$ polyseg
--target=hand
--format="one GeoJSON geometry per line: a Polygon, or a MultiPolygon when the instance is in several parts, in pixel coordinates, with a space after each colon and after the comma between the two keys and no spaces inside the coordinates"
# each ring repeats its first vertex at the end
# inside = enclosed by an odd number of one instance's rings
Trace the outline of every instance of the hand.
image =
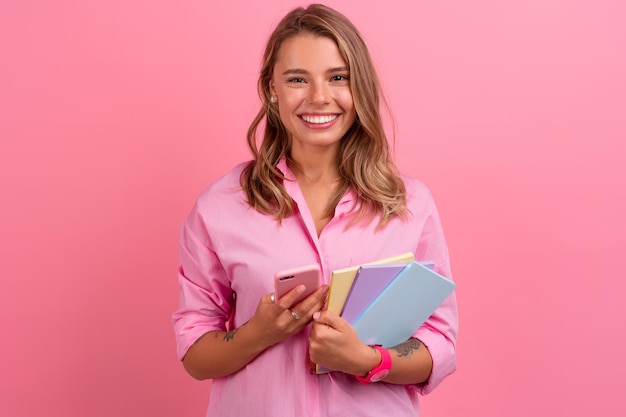
{"type": "Polygon", "coordinates": [[[311,361],[326,368],[336,370],[355,375],[364,375],[380,362],[379,353],[360,341],[353,327],[344,319],[328,311],[324,311],[313,314],[314,323],[311,334],[309,352],[311,361]]]}
{"type": "Polygon", "coordinates": [[[311,322],[314,313],[319,311],[324,305],[328,291],[328,286],[324,285],[317,290],[298,304],[292,305],[306,289],[304,285],[299,285],[287,293],[274,303],[271,298],[272,294],[267,294],[262,297],[256,310],[255,314],[248,323],[248,325],[255,328],[259,339],[267,347],[276,344],[299,332],[311,322]]]}

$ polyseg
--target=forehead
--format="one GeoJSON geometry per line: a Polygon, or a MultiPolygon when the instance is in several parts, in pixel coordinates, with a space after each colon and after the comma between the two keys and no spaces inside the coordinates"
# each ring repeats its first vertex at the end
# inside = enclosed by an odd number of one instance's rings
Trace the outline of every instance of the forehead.
{"type": "Polygon", "coordinates": [[[347,67],[347,65],[341,54],[335,41],[327,37],[313,35],[311,34],[302,34],[288,39],[283,42],[278,52],[275,68],[279,73],[283,70],[298,68],[312,72],[319,71],[326,71],[330,68],[347,67]]]}

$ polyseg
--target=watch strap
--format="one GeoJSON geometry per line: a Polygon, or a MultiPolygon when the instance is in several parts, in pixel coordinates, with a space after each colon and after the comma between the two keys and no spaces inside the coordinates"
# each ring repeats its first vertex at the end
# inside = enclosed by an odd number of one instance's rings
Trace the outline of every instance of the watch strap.
{"type": "Polygon", "coordinates": [[[369,345],[378,351],[381,355],[381,362],[376,366],[369,371],[366,376],[362,377],[358,375],[356,375],[357,380],[363,384],[368,384],[372,382],[377,382],[384,378],[389,372],[391,368],[392,364],[391,356],[388,350],[379,345],[369,345]]]}

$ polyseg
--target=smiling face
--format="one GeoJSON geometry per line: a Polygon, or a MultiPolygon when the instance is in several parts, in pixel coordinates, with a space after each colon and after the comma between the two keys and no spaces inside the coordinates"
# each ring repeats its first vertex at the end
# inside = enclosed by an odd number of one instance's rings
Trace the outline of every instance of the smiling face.
{"type": "Polygon", "coordinates": [[[281,121],[291,136],[291,146],[292,158],[297,154],[301,155],[312,150],[338,150],[340,140],[355,122],[356,114],[349,80],[350,74],[347,64],[342,57],[336,44],[331,39],[310,34],[302,34],[282,42],[274,68],[270,89],[271,93],[276,96],[281,121]]]}

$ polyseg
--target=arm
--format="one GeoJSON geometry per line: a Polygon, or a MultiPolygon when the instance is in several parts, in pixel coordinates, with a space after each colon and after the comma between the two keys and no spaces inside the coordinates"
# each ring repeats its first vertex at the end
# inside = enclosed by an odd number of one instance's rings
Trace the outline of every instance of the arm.
{"type": "Polygon", "coordinates": [[[196,207],[181,228],[179,244],[180,266],[178,275],[179,295],[179,308],[171,317],[176,337],[178,355],[188,373],[196,379],[218,378],[238,371],[269,347],[300,331],[309,323],[314,312],[320,310],[326,297],[327,287],[322,287],[299,304],[291,307],[299,295],[299,289],[295,288],[273,304],[267,294],[261,297],[253,314],[251,312],[247,323],[227,332],[226,323],[230,315],[233,291],[230,280],[215,250],[204,219],[196,207]],[[296,321],[288,309],[295,310],[301,319],[296,321]]]}
{"type": "MultiPolygon", "coordinates": [[[[405,342],[388,350],[392,358],[392,367],[391,371],[383,381],[397,384],[417,384],[425,383],[429,379],[433,366],[433,360],[429,351],[419,339],[411,338],[405,342]]],[[[374,365],[375,367],[380,361],[380,357],[374,365]]],[[[366,372],[372,369],[370,367],[366,372]]]]}
{"type": "MultiPolygon", "coordinates": [[[[310,349],[310,356],[312,361],[330,369],[341,371],[348,374],[364,376],[381,361],[380,355],[376,350],[361,342],[350,324],[345,320],[328,311],[314,314],[314,326],[311,334],[310,349]]],[[[388,349],[392,359],[392,367],[390,373],[385,377],[384,382],[400,384],[415,384],[427,381],[432,371],[432,358],[427,348],[418,339],[412,338],[393,348],[388,349]]]]}
{"type": "Polygon", "coordinates": [[[231,374],[241,369],[267,348],[301,331],[311,321],[313,314],[321,309],[325,301],[328,287],[324,286],[319,289],[300,303],[290,308],[291,304],[295,301],[304,290],[304,286],[298,286],[275,303],[271,302],[269,294],[264,295],[261,299],[254,316],[246,323],[238,328],[227,332],[223,331],[210,331],[199,338],[188,350],[183,359],[183,364],[188,373],[196,379],[213,379],[231,374]],[[296,320],[291,314],[292,310],[297,312],[300,319],[296,320]]]}

